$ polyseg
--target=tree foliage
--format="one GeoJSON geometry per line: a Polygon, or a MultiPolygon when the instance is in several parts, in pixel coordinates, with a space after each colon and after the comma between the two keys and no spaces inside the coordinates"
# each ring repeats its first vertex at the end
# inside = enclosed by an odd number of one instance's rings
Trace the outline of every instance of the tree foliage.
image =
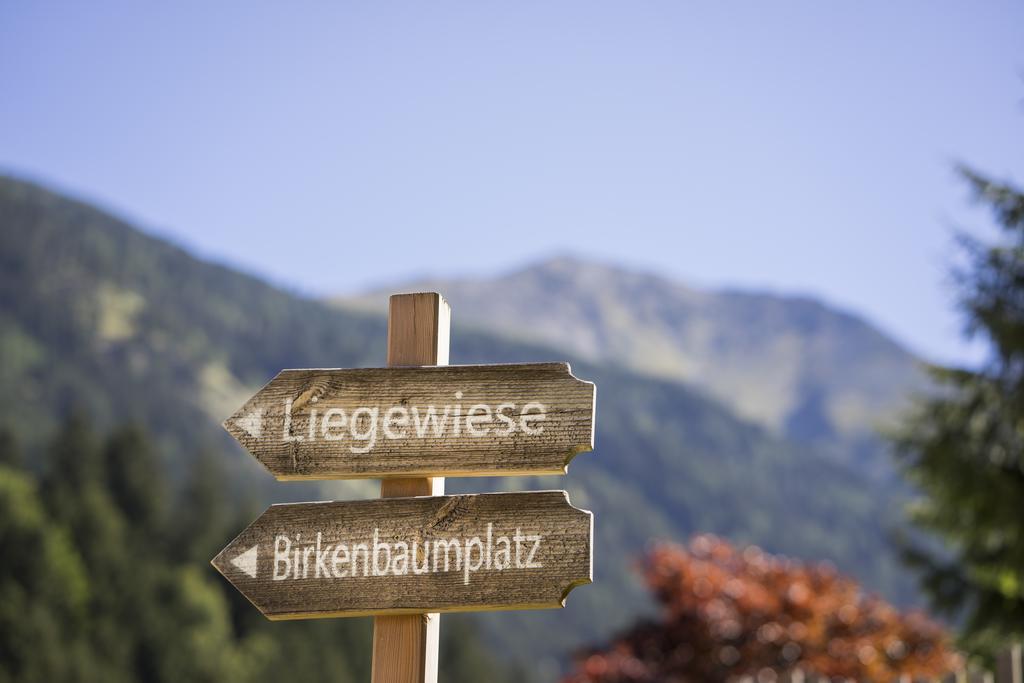
{"type": "Polygon", "coordinates": [[[85,570],[66,533],[47,517],[34,481],[25,473],[9,466],[0,466],[0,556],[3,560],[0,577],[0,681],[41,681],[66,679],[79,668],[84,650],[68,642],[75,630],[83,624],[86,606],[90,598],[85,570]],[[62,652],[56,655],[44,649],[43,644],[61,648],[62,652]]]}
{"type": "Polygon", "coordinates": [[[991,351],[989,361],[979,369],[933,367],[931,371],[943,388],[936,396],[921,401],[894,437],[905,472],[924,494],[912,509],[913,522],[944,540],[947,547],[939,553],[916,546],[908,547],[908,560],[921,571],[924,585],[938,608],[963,617],[963,645],[970,651],[990,657],[1002,643],[1024,635],[1024,396],[1024,193],[1011,185],[995,182],[966,169],[961,172],[980,202],[990,207],[1002,230],[1002,240],[988,246],[965,236],[961,238],[967,264],[955,273],[967,332],[988,341],[991,351]]]}
{"type": "MultiPolygon", "coordinates": [[[[39,476],[23,467],[14,438],[0,434],[0,607],[0,683],[26,683],[71,681],[142,682],[187,681],[229,683],[288,680],[333,683],[369,679],[370,637],[369,620],[317,620],[313,622],[270,623],[210,567],[208,558],[249,520],[229,513],[232,500],[223,493],[221,476],[212,458],[202,456],[180,490],[172,489],[147,434],[136,427],[123,428],[102,439],[80,415],[67,421],[54,436],[44,472],[39,476]]],[[[445,679],[455,681],[520,680],[498,671],[472,631],[457,627],[446,634],[449,651],[459,654],[443,664],[445,679]]]]}
{"type": "Polygon", "coordinates": [[[857,680],[892,680],[899,676],[936,676],[956,665],[956,656],[949,650],[945,630],[918,612],[902,613],[881,599],[865,593],[856,582],[837,573],[829,564],[812,565],[770,555],[753,546],[740,550],[713,536],[701,534],[684,547],[665,543],[654,548],[646,558],[643,576],[661,607],[661,619],[639,623],[606,647],[583,653],[565,683],[614,683],[668,681],[725,681],[762,672],[785,673],[797,668],[830,677],[857,680]]]}

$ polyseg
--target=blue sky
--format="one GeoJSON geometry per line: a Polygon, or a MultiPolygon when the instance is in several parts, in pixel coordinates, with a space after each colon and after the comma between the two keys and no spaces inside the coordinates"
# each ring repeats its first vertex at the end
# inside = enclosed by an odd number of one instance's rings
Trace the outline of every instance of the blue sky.
{"type": "Polygon", "coordinates": [[[0,170],[34,178],[108,207],[201,253],[310,294],[344,292],[423,274],[491,274],[557,253],[571,253],[661,273],[690,283],[812,294],[861,313],[931,359],[977,359],[977,350],[960,341],[947,272],[956,224],[983,238],[995,234],[987,215],[972,208],[951,167],[959,159],[1001,178],[1024,182],[1024,4],[1007,2],[673,2],[362,3],[2,3],[0,14],[0,170]]]}

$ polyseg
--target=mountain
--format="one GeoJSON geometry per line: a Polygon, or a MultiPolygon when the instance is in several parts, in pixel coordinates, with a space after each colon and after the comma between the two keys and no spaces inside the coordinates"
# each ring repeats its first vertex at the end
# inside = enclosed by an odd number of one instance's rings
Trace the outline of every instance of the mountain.
{"type": "Polygon", "coordinates": [[[559,346],[593,362],[618,364],[649,376],[686,381],[731,407],[737,414],[777,433],[812,445],[874,475],[890,475],[889,457],[876,438],[876,427],[904,404],[910,392],[925,389],[924,376],[914,355],[861,318],[809,298],[727,290],[717,291],[692,288],[658,276],[571,258],[554,258],[496,277],[455,279],[426,278],[359,296],[333,299],[337,305],[380,308],[388,293],[411,291],[442,291],[449,300],[459,320],[516,339],[559,346]]]}
{"type": "MultiPolygon", "coordinates": [[[[179,479],[203,449],[215,453],[228,474],[222,492],[238,505],[330,496],[376,496],[374,482],[277,483],[225,434],[218,424],[281,368],[378,366],[384,363],[386,324],[383,306],[368,312],[342,310],[274,288],[256,278],[198,258],[105,212],[16,179],[0,178],[0,428],[11,428],[33,450],[66,414],[80,409],[107,427],[132,419],[156,435],[169,478],[179,479]]],[[[715,532],[737,543],[757,543],[772,552],[828,561],[901,603],[913,598],[912,582],[885,541],[899,501],[892,488],[735,414],[723,404],[676,380],[659,379],[607,360],[586,360],[562,349],[457,325],[452,331],[452,363],[572,361],[575,376],[597,382],[598,391],[596,451],[576,457],[568,477],[513,479],[448,479],[449,492],[567,487],[574,504],[595,511],[595,583],[572,592],[565,610],[449,616],[447,620],[469,621],[483,631],[495,651],[548,675],[572,648],[603,638],[650,607],[632,568],[650,539],[684,539],[696,531],[715,532]]],[[[574,308],[553,290],[547,300],[552,309],[574,308]]],[[[456,300],[455,320],[465,319],[456,300]]]]}

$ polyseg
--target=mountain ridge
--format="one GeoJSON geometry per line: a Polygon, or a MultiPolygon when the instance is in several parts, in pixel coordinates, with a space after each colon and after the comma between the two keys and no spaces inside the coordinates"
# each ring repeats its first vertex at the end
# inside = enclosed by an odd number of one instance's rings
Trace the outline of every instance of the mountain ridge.
{"type": "MultiPolygon", "coordinates": [[[[905,407],[909,396],[928,387],[917,357],[859,315],[804,295],[784,295],[735,289],[698,289],[659,275],[562,255],[521,267],[490,278],[431,278],[398,284],[387,291],[442,290],[462,317],[476,327],[521,340],[556,345],[593,362],[613,362],[647,376],[679,380],[703,390],[745,418],[764,425],[776,433],[808,443],[876,476],[892,478],[888,455],[876,435],[876,427],[905,407]]],[[[384,290],[375,290],[364,294],[330,299],[333,304],[358,310],[383,304],[384,290]]]]}
{"type": "MultiPolygon", "coordinates": [[[[386,332],[385,308],[373,314],[334,310],[318,301],[298,297],[145,234],[115,216],[16,179],[0,178],[0,416],[30,447],[76,405],[85,405],[106,428],[129,416],[156,435],[169,477],[179,477],[202,448],[214,452],[227,474],[223,492],[232,499],[267,503],[323,497],[377,497],[375,485],[275,483],[218,425],[255,389],[283,368],[383,366],[386,332]]],[[[596,513],[595,584],[573,592],[565,611],[489,613],[465,618],[483,629],[496,652],[519,655],[525,665],[550,667],[582,644],[604,638],[651,607],[631,564],[651,538],[682,540],[697,531],[715,532],[738,543],[756,543],[771,551],[811,559],[828,559],[872,588],[904,602],[914,598],[912,585],[885,539],[898,498],[859,474],[743,419],[680,382],[643,376],[619,366],[586,361],[559,348],[519,342],[459,324],[457,307],[451,354],[452,363],[570,361],[576,376],[598,383],[596,450],[574,459],[568,478],[449,479],[451,492],[567,488],[574,504],[596,513]]]]}

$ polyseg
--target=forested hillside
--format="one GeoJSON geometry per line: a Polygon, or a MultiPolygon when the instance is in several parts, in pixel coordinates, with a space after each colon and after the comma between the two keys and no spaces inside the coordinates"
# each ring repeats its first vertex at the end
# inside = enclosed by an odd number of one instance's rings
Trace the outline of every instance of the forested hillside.
{"type": "MultiPolygon", "coordinates": [[[[268,503],[331,495],[377,495],[374,484],[276,484],[222,432],[218,424],[278,370],[288,367],[352,367],[384,364],[385,310],[356,313],[295,296],[239,272],[198,259],[99,210],[14,179],[2,179],[0,183],[0,422],[24,444],[31,471],[44,472],[43,447],[68,414],[80,410],[104,432],[130,419],[154,436],[156,457],[169,487],[179,491],[202,463],[197,454],[208,451],[222,472],[217,483],[232,522],[268,503]]],[[[679,382],[638,373],[614,363],[583,362],[554,349],[460,327],[458,302],[454,304],[452,363],[571,360],[575,376],[598,383],[596,450],[575,459],[568,477],[537,480],[448,480],[449,492],[533,487],[568,488],[574,504],[595,511],[595,583],[572,592],[566,610],[451,617],[450,623],[482,624],[493,651],[541,669],[581,644],[608,636],[647,607],[646,598],[630,567],[650,538],[684,539],[697,530],[716,533],[738,543],[758,543],[773,552],[830,561],[897,601],[913,595],[885,538],[896,504],[891,490],[843,464],[781,438],[679,382]]],[[[330,623],[306,625],[311,638],[335,638],[330,623]]],[[[195,576],[219,586],[211,568],[194,563],[195,576]]]]}
{"type": "MultiPolygon", "coordinates": [[[[27,470],[17,441],[0,431],[0,555],[5,559],[0,574],[0,682],[49,683],[54,681],[255,683],[260,681],[357,682],[369,680],[370,629],[367,620],[270,623],[210,570],[207,560],[257,509],[222,496],[221,482],[226,474],[209,454],[200,457],[177,490],[170,486],[147,436],[137,427],[122,428],[104,438],[79,416],[63,424],[35,464],[42,473],[27,470]]],[[[523,681],[522,673],[505,666],[499,671],[467,620],[449,620],[443,639],[446,681],[523,681]]]]}

